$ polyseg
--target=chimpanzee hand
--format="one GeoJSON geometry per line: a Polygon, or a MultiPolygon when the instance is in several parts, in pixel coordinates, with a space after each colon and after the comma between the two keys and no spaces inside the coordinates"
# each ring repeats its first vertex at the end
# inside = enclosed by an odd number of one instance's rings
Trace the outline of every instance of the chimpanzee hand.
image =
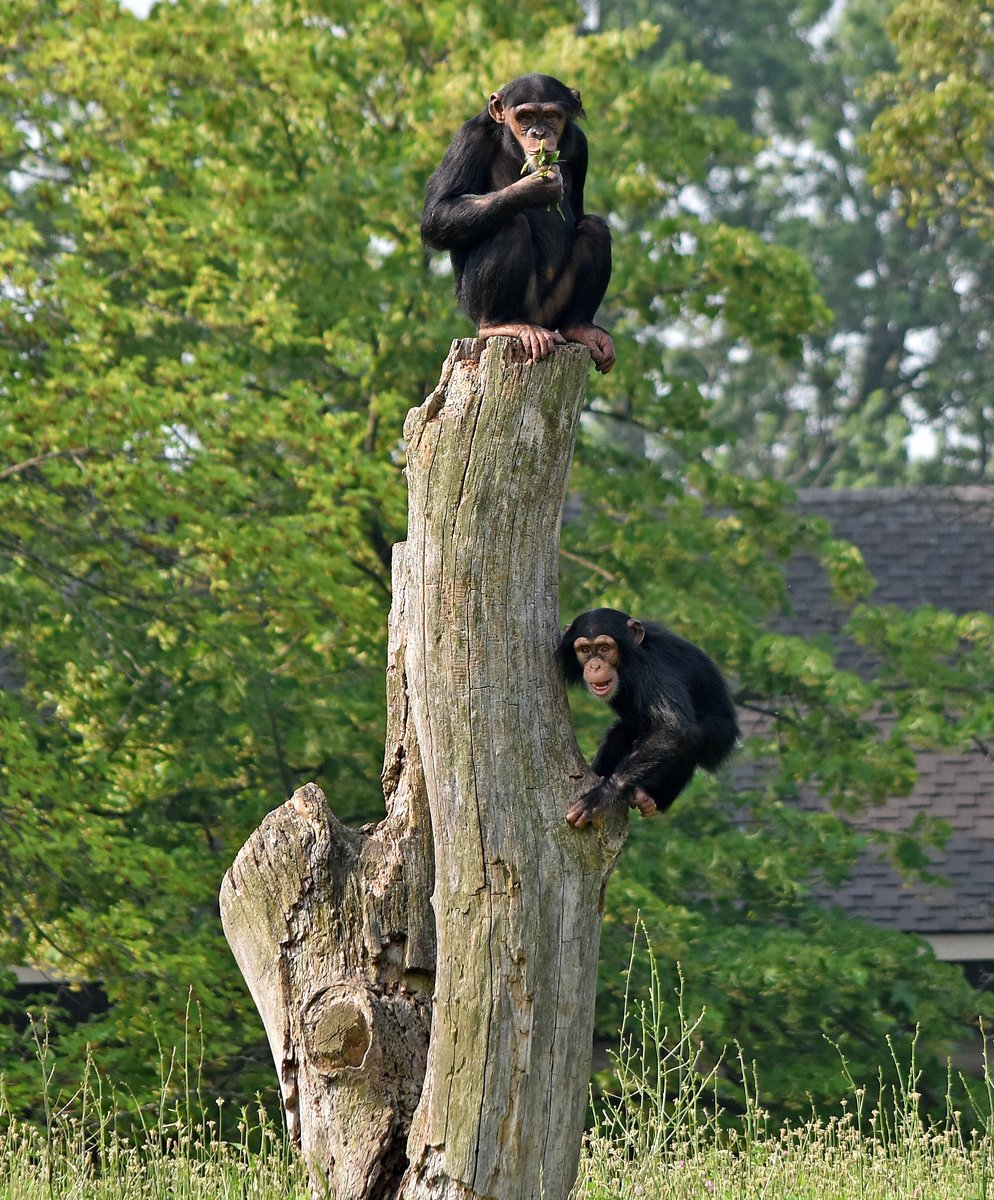
{"type": "Polygon", "coordinates": [[[608,778],[584,794],[568,809],[566,816],[566,822],[575,828],[582,828],[589,824],[599,826],[608,811],[622,803],[618,790],[608,778]]]}
{"type": "Polygon", "coordinates": [[[591,323],[586,323],[565,327],[561,331],[566,340],[584,345],[589,350],[596,369],[601,373],[608,373],[615,364],[615,352],[613,340],[603,329],[591,323]]]}
{"type": "Polygon", "coordinates": [[[558,165],[530,172],[511,185],[524,203],[524,207],[552,207],[560,204],[564,195],[564,182],[558,165]]]}
{"type": "Polygon", "coordinates": [[[537,361],[548,357],[556,345],[565,345],[565,339],[556,331],[548,330],[542,327],[521,322],[511,322],[502,324],[481,325],[478,332],[478,337],[487,338],[499,336],[518,337],[522,344],[527,358],[532,361],[537,361]]]}

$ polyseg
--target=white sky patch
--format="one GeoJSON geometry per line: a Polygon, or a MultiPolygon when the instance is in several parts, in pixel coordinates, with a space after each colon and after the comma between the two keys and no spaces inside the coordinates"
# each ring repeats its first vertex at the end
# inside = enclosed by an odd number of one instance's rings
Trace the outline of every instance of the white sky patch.
{"type": "Polygon", "coordinates": [[[181,424],[174,424],[166,427],[167,437],[163,452],[166,460],[178,467],[190,462],[198,451],[202,450],[202,443],[193,429],[181,424]]]}
{"type": "Polygon", "coordinates": [[[910,371],[918,371],[932,364],[936,358],[941,345],[938,331],[933,327],[909,330],[905,342],[906,357],[904,367],[910,371]]]}
{"type": "Polygon", "coordinates": [[[681,209],[703,219],[707,219],[710,215],[710,202],[705,192],[695,184],[688,184],[682,188],[677,198],[678,204],[681,209]]]}
{"type": "Polygon", "coordinates": [[[926,461],[934,459],[937,452],[938,443],[935,433],[927,426],[921,426],[913,431],[905,440],[905,448],[910,461],[926,461]]]}
{"type": "Polygon", "coordinates": [[[858,206],[851,196],[842,196],[837,206],[836,210],[843,220],[849,223],[856,223],[860,217],[858,206]]]}
{"type": "Polygon", "coordinates": [[[396,251],[398,244],[396,240],[390,237],[374,234],[369,237],[369,251],[375,258],[382,259],[391,255],[396,251]]]}
{"type": "MultiPolygon", "coordinates": [[[[844,128],[840,128],[837,132],[837,139],[840,147],[846,152],[852,154],[856,152],[857,148],[856,139],[850,129],[844,128]]],[[[856,114],[850,114],[854,122],[856,118],[856,114]]]]}
{"type": "Polygon", "coordinates": [[[813,46],[820,49],[828,39],[832,36],[846,6],[847,0],[834,0],[828,12],[809,30],[807,35],[808,39],[813,46]]]}
{"type": "Polygon", "coordinates": [[[953,284],[953,289],[957,295],[965,297],[977,292],[979,285],[979,276],[974,272],[970,270],[966,270],[957,276],[953,284]]]}

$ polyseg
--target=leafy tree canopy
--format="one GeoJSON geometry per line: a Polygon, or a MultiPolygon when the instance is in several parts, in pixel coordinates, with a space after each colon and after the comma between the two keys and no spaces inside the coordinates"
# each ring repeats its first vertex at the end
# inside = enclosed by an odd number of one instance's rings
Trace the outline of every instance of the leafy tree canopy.
{"type": "MultiPolygon", "coordinates": [[[[975,997],[908,943],[842,982],[827,952],[839,931],[810,901],[806,877],[842,878],[861,842],[842,814],[911,785],[913,756],[901,727],[882,738],[866,718],[880,695],[873,685],[836,670],[829,651],[765,632],[767,615],[786,604],[780,564],[799,545],[821,556],[843,601],[864,597],[870,586],[858,557],[817,524],[792,517],[783,485],[734,476],[711,453],[722,439],[704,377],[675,369],[665,346],[669,326],[722,330],[751,352],[794,358],[827,314],[803,259],[761,231],[690,202],[715,169],[749,170],[759,146],[721,107],[724,84],[687,58],[652,55],[656,32],[644,25],[583,37],[556,3],[348,3],[326,0],[177,0],[139,19],[110,0],[8,0],[0,12],[0,809],[0,963],[34,962],[70,978],[102,981],[111,1008],[82,1027],[55,1027],[67,1075],[88,1040],[140,1101],[159,1087],[151,1040],[181,1043],[191,987],[208,1049],[203,1086],[237,1096],[272,1082],[257,1020],[219,933],[215,896],[220,876],[251,829],[298,784],[314,778],[347,822],[377,816],[389,546],[404,533],[402,414],[432,387],[450,338],[470,331],[454,310],[445,265],[426,262],[417,234],[422,186],[452,132],[499,83],[526,70],[548,70],[584,90],[592,149],[591,209],[610,212],[617,252],[608,316],[621,348],[619,369],[595,384],[574,480],[581,514],[567,529],[564,606],[608,602],[669,620],[737,674],[742,700],[780,714],[755,748],[771,766],[748,796],[705,784],[669,825],[636,838],[610,917],[620,929],[643,885],[668,958],[698,962],[701,992],[729,993],[713,1014],[718,1038],[742,1037],[763,1068],[799,1030],[852,1025],[867,1047],[882,1028],[904,1037],[927,1010],[934,1047],[944,1045],[978,1009],[975,997]],[[773,976],[792,1002],[772,1032],[760,1001],[773,976]],[[838,811],[804,815],[792,801],[808,782],[838,811]],[[897,996],[896,979],[913,979],[914,1005],[897,996]]],[[[2,1025],[0,1039],[9,1095],[30,1110],[37,1072],[18,1027],[2,1025]]],[[[823,1043],[807,1040],[796,1070],[774,1075],[771,1099],[784,1104],[809,1089],[816,1060],[826,1102],[834,1095],[823,1043]]],[[[967,700],[944,734],[953,742],[986,727],[991,715],[967,700]]],[[[913,712],[922,689],[901,674],[890,701],[913,712]]],[[[987,632],[965,631],[978,663],[987,632]]],[[[866,929],[865,947],[896,944],[866,929]]]]}
{"type": "Polygon", "coordinates": [[[875,121],[866,145],[874,161],[872,179],[881,186],[898,189],[910,218],[937,217],[951,213],[986,240],[991,240],[994,215],[994,159],[990,135],[994,107],[994,12],[969,0],[903,0],[895,6],[887,25],[897,59],[895,69],[874,78],[872,92],[887,103],[875,121]]]}
{"type": "MultiPolygon", "coordinates": [[[[965,119],[964,111],[936,107],[951,45],[968,42],[974,68],[983,67],[983,29],[973,38],[974,7],[946,5],[899,5],[892,20],[898,58],[913,65],[899,71],[885,27],[892,3],[850,0],[844,5],[764,0],[745,6],[719,0],[687,5],[677,0],[602,0],[602,20],[622,26],[650,12],[662,34],[647,54],[691,55],[730,81],[718,103],[743,129],[766,138],[764,150],[749,164],[716,163],[696,190],[703,209],[798,250],[811,262],[832,316],[803,337],[803,354],[786,360],[748,344],[720,323],[690,328],[679,343],[671,336],[666,349],[670,370],[703,379],[729,435],[716,452],[717,461],[745,475],[767,474],[804,486],[868,486],[989,481],[994,473],[990,435],[994,414],[984,381],[991,373],[986,297],[992,288],[992,256],[981,215],[971,228],[948,216],[908,227],[891,187],[927,189],[944,176],[934,143],[944,138],[948,161],[965,119]],[[913,96],[919,113],[931,113],[930,142],[908,127],[913,96]],[[945,43],[933,52],[927,34],[931,21],[945,43]],[[882,114],[881,105],[899,95],[907,98],[882,114]],[[885,158],[883,135],[892,130],[885,158]]],[[[985,81],[973,72],[974,133],[984,130],[985,81]]],[[[983,194],[984,175],[978,166],[974,194],[983,194]]],[[[983,140],[972,139],[975,156],[982,153],[983,140]]],[[[940,92],[952,104],[948,79],[940,92]]]]}

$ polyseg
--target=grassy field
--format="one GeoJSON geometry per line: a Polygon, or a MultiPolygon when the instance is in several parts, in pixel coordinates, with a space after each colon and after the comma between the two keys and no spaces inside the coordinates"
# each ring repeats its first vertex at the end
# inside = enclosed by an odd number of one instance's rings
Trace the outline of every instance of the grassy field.
{"type": "Polygon", "coordinates": [[[756,1108],[748,1115],[746,1130],[719,1129],[708,1121],[690,1120],[687,1125],[635,1123],[626,1131],[613,1120],[588,1138],[575,1196],[584,1200],[634,1200],[638,1198],[686,1200],[715,1197],[737,1200],[984,1200],[994,1200],[994,1159],[991,1134],[964,1137],[955,1118],[944,1127],[925,1127],[908,1107],[887,1112],[877,1109],[862,1113],[869,1126],[862,1129],[854,1112],[847,1108],[838,1118],[770,1129],[756,1108]]]}
{"type": "Polygon", "coordinates": [[[737,1106],[745,1114],[733,1124],[723,1118],[717,1098],[720,1062],[703,1069],[697,1022],[688,1020],[678,997],[673,1028],[667,1028],[668,1007],[654,967],[649,996],[636,1004],[629,996],[611,1093],[598,1105],[596,1122],[586,1141],[574,1200],[687,1200],[714,1197],[723,1200],[994,1200],[994,1075],[985,1056],[979,1104],[965,1123],[949,1102],[945,1120],[927,1123],[920,1115],[916,1063],[894,1064],[901,1084],[878,1088],[874,1095],[856,1084],[841,1063],[852,1090],[835,1117],[784,1125],[773,1123],[761,1107],[746,1064],[739,1060],[730,1075],[745,1081],[737,1106]]]}
{"type": "MultiPolygon", "coordinates": [[[[669,1111],[662,1121],[645,1116],[645,1095],[627,1109],[622,1103],[588,1135],[575,1194],[576,1200],[698,1200],[706,1198],[785,1200],[994,1200],[994,1162],[991,1133],[970,1139],[961,1136],[954,1121],[947,1128],[925,1128],[907,1112],[878,1113],[861,1134],[854,1112],[832,1121],[768,1130],[755,1110],[747,1127],[734,1133],[699,1118],[669,1111]]],[[[186,1127],[181,1119],[166,1120],[159,1130],[125,1138],[102,1121],[56,1113],[48,1129],[22,1124],[0,1113],[0,1199],[16,1200],[310,1200],[301,1164],[269,1123],[242,1119],[240,1141],[222,1141],[211,1121],[186,1127]]],[[[670,1097],[671,1108],[683,1102],[670,1097]]]]}
{"type": "MultiPolygon", "coordinates": [[[[706,1125],[654,1127],[650,1122],[617,1131],[602,1126],[588,1136],[575,1193],[576,1200],[700,1200],[706,1198],[786,1200],[994,1200],[994,1170],[990,1139],[963,1140],[954,1128],[928,1130],[894,1115],[887,1136],[859,1134],[852,1116],[795,1128],[709,1136],[706,1125]]],[[[311,1200],[300,1163],[270,1125],[245,1126],[242,1142],[221,1142],[209,1123],[162,1139],[151,1135],[132,1139],[60,1119],[50,1131],[6,1119],[0,1137],[0,1198],[11,1200],[311,1200]]]]}
{"type": "MultiPolygon", "coordinates": [[[[919,1117],[914,1063],[901,1070],[903,1084],[871,1096],[856,1086],[836,1117],[783,1127],[770,1122],[747,1085],[740,1100],[745,1115],[732,1127],[716,1105],[718,1066],[703,1070],[694,1025],[680,1013],[671,1037],[655,990],[646,1002],[631,1006],[632,1020],[622,1035],[611,1092],[598,1100],[596,1121],[586,1138],[573,1200],[982,1200],[994,1200],[994,1080],[989,1064],[980,1108],[968,1123],[980,1132],[965,1133],[958,1114],[950,1111],[944,1122],[927,1124],[919,1117]]],[[[194,1086],[179,1088],[180,1097],[122,1127],[114,1093],[90,1064],[79,1092],[64,1101],[42,1094],[46,1119],[34,1125],[16,1120],[0,1097],[0,1200],[312,1200],[300,1161],[262,1110],[224,1121],[229,1137],[219,1136],[220,1121],[207,1116],[194,1086]]],[[[163,1076],[163,1097],[176,1093],[168,1069],[163,1076]]],[[[39,1046],[43,1081],[48,1077],[44,1043],[39,1046]]]]}

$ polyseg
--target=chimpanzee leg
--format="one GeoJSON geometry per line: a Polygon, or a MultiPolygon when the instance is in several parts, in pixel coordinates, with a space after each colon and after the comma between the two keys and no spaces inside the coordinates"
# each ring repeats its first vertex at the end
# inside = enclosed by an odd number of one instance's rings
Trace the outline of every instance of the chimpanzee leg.
{"type": "Polygon", "coordinates": [[[536,319],[548,327],[564,329],[576,325],[591,324],[605,294],[611,274],[611,238],[607,222],[599,216],[588,214],[577,223],[572,253],[549,292],[544,298],[536,319]]]}
{"type": "Polygon", "coordinates": [[[610,372],[615,362],[614,344],[609,334],[593,323],[593,318],[604,296],[611,273],[610,231],[604,218],[587,214],[578,222],[572,255],[544,300],[538,314],[541,323],[559,331],[565,340],[582,344],[589,350],[596,369],[602,373],[610,372]]]}
{"type": "Polygon", "coordinates": [[[511,336],[519,339],[528,358],[535,361],[548,357],[555,345],[565,344],[566,338],[557,331],[543,327],[537,320],[538,296],[538,269],[530,227],[526,216],[519,214],[503,228],[471,251],[465,263],[457,294],[465,310],[476,323],[480,337],[511,336]]]}
{"type": "Polygon", "coordinates": [[[520,214],[491,236],[474,247],[467,258],[457,292],[458,298],[469,317],[479,326],[532,320],[528,314],[534,309],[537,292],[535,256],[528,219],[520,214]]]}
{"type": "Polygon", "coordinates": [[[642,788],[656,804],[657,811],[664,812],[671,806],[693,777],[696,765],[694,759],[678,758],[672,764],[664,780],[654,780],[652,785],[642,788]]]}

